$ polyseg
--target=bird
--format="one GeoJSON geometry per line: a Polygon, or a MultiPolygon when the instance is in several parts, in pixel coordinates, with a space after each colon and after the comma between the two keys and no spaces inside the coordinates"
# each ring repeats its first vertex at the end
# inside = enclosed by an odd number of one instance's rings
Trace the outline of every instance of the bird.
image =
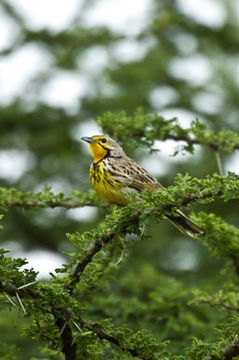
{"type": "MultiPolygon", "coordinates": [[[[126,155],[122,147],[114,140],[108,136],[104,135],[96,135],[88,137],[82,137],[81,139],[88,143],[93,157],[93,161],[90,167],[89,175],[93,187],[102,199],[109,204],[116,204],[122,206],[127,205],[130,201],[128,197],[131,192],[141,193],[145,190],[153,191],[159,189],[163,189],[163,186],[140,165],[134,160],[126,155]]],[[[167,220],[184,234],[193,237],[203,234],[204,231],[194,222],[180,210],[178,208],[175,215],[166,215],[167,220]]]]}

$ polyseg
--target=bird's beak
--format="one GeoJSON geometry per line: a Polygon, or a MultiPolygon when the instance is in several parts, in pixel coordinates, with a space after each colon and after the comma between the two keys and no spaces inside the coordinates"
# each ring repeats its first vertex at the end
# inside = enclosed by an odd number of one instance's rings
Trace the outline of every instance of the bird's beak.
{"type": "Polygon", "coordinates": [[[89,143],[95,143],[97,142],[90,137],[83,137],[81,138],[84,142],[85,141],[89,143]]]}

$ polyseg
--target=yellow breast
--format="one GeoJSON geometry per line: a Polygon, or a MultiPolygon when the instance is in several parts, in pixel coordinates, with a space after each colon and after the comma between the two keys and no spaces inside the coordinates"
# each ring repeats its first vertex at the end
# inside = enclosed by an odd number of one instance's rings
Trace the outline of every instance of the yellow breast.
{"type": "Polygon", "coordinates": [[[124,196],[122,192],[122,183],[115,181],[113,177],[110,173],[105,167],[104,161],[102,161],[98,164],[92,164],[90,170],[90,177],[93,188],[95,189],[102,199],[108,203],[114,203],[120,205],[126,205],[127,201],[124,196]]]}

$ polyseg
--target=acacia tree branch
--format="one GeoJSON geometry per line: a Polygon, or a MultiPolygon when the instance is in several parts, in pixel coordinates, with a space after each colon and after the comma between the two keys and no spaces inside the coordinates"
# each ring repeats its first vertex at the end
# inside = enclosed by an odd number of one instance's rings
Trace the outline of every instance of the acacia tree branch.
{"type": "Polygon", "coordinates": [[[208,300],[198,300],[198,302],[196,298],[197,303],[200,304],[205,304],[209,305],[213,307],[217,306],[222,307],[228,310],[237,311],[237,312],[239,311],[239,307],[235,306],[229,305],[221,301],[220,301],[213,303],[208,300]]]}
{"type": "MultiPolygon", "coordinates": [[[[116,232],[110,231],[105,232],[101,239],[95,242],[90,249],[86,252],[83,260],[78,263],[74,271],[71,276],[72,279],[70,283],[67,287],[72,294],[74,287],[78,282],[87,265],[92,261],[94,256],[100,251],[102,250],[103,245],[108,243],[117,237],[118,237],[119,233],[122,235],[125,235],[129,226],[137,224],[139,220],[140,215],[143,215],[139,212],[135,212],[131,217],[127,217],[124,223],[123,227],[116,232]]],[[[212,196],[210,193],[206,193],[202,194],[198,193],[198,194],[188,196],[184,198],[178,206],[179,207],[185,206],[196,201],[200,199],[205,199],[212,196]]],[[[172,210],[172,208],[175,208],[175,205],[165,204],[167,205],[161,205],[158,209],[158,213],[166,213],[172,210]]],[[[219,189],[216,194],[214,192],[214,196],[219,196],[223,193],[219,189]]],[[[148,209],[148,216],[150,216],[150,212],[154,209],[148,209]]]]}
{"type": "MultiPolygon", "coordinates": [[[[224,129],[219,131],[207,130],[205,125],[196,120],[192,122],[190,127],[184,128],[180,125],[176,118],[167,120],[156,114],[147,114],[140,108],[135,111],[133,115],[128,116],[125,111],[117,114],[109,112],[106,113],[96,119],[97,123],[103,128],[104,132],[117,139],[128,140],[129,138],[134,140],[138,143],[144,144],[145,146],[150,147],[155,140],[164,141],[169,139],[186,142],[189,146],[196,145],[200,145],[205,146],[214,150],[222,150],[227,152],[231,152],[236,149],[239,149],[239,135],[237,132],[224,129]],[[140,122],[140,128],[138,125],[140,122]]],[[[187,151],[187,146],[183,148],[187,151]]]]}
{"type": "Polygon", "coordinates": [[[79,318],[79,323],[86,328],[96,334],[99,339],[102,340],[106,340],[120,348],[121,350],[130,354],[133,356],[143,360],[148,360],[148,356],[147,358],[142,355],[137,349],[131,349],[126,347],[121,344],[119,340],[115,337],[106,333],[101,327],[99,323],[95,323],[87,321],[81,318],[79,318]]]}
{"type": "Polygon", "coordinates": [[[80,201],[78,202],[73,202],[69,203],[63,202],[58,202],[44,201],[46,202],[40,201],[32,201],[24,203],[22,202],[14,201],[6,203],[0,201],[0,208],[21,208],[25,209],[40,208],[52,208],[61,207],[67,209],[73,209],[82,207],[87,206],[95,206],[103,208],[106,208],[110,206],[107,204],[97,204],[94,202],[87,201],[85,202],[80,201]]]}
{"type": "MultiPolygon", "coordinates": [[[[52,312],[55,318],[58,327],[61,334],[62,344],[62,350],[65,356],[65,360],[77,360],[77,346],[78,345],[74,344],[72,331],[69,323],[71,315],[67,314],[65,309],[57,309],[61,316],[54,310],[52,312]]],[[[137,357],[143,360],[147,360],[148,359],[138,352],[137,349],[131,349],[126,347],[121,344],[118,339],[113,336],[106,333],[101,327],[99,323],[95,323],[86,321],[80,317],[78,320],[81,326],[86,328],[94,333],[101,340],[106,340],[120,348],[123,351],[130,353],[132,356],[137,357]]],[[[17,292],[21,298],[27,297],[34,298],[41,298],[40,294],[34,290],[28,288],[20,290],[14,286],[9,285],[4,288],[0,280],[0,290],[4,290],[8,295],[12,296],[16,296],[17,292]]],[[[207,360],[232,360],[234,357],[239,355],[239,340],[229,345],[225,349],[221,358],[215,355],[210,356],[207,360]]],[[[236,308],[237,312],[239,310],[236,308]]]]}
{"type": "MultiPolygon", "coordinates": [[[[56,324],[59,329],[62,342],[62,351],[65,357],[65,360],[77,360],[77,347],[73,340],[73,336],[71,328],[68,322],[70,316],[66,315],[64,309],[57,309],[52,306],[52,310],[51,312],[55,319],[56,324]]],[[[0,290],[2,293],[6,293],[11,296],[15,296],[21,298],[28,298],[41,299],[41,294],[35,290],[34,290],[29,287],[21,289],[17,288],[16,286],[12,285],[3,286],[3,285],[0,279],[0,290]]]]}
{"type": "MultiPolygon", "coordinates": [[[[214,142],[210,141],[200,140],[196,138],[191,138],[190,136],[184,135],[179,135],[167,134],[167,135],[164,140],[171,139],[169,140],[180,141],[184,141],[190,145],[203,145],[208,147],[214,150],[218,150],[220,147],[220,143],[218,142],[214,142]]],[[[239,148],[239,144],[234,147],[234,149],[238,149],[239,148]]]]}
{"type": "Polygon", "coordinates": [[[65,360],[77,360],[77,345],[74,341],[72,330],[69,324],[62,315],[62,313],[60,317],[55,311],[51,312],[53,313],[55,320],[60,332],[60,334],[62,341],[62,351],[65,356],[65,360]]]}
{"type": "Polygon", "coordinates": [[[87,251],[83,260],[78,263],[74,271],[71,276],[71,281],[67,288],[70,292],[72,294],[75,285],[79,282],[80,278],[86,267],[93,259],[93,258],[98,252],[102,250],[104,244],[107,244],[117,237],[118,237],[119,233],[124,236],[127,232],[127,229],[130,225],[135,224],[137,224],[139,219],[140,213],[135,213],[137,214],[133,214],[131,218],[127,218],[120,230],[118,233],[109,230],[105,232],[104,236],[99,240],[94,243],[91,248],[87,251]]]}
{"type": "MultiPolygon", "coordinates": [[[[74,341],[74,339],[70,323],[72,315],[66,309],[54,308],[53,307],[51,312],[55,319],[56,324],[59,330],[62,341],[62,351],[65,357],[65,360],[77,360],[77,345],[74,341]]],[[[119,347],[121,350],[129,353],[133,356],[143,360],[147,360],[149,358],[143,357],[137,349],[131,349],[126,347],[121,344],[119,340],[115,337],[106,333],[101,327],[99,323],[95,323],[86,321],[79,316],[78,320],[81,326],[83,326],[94,333],[101,340],[106,340],[115,345],[119,347]]],[[[19,290],[18,288],[12,285],[8,285],[4,288],[0,279],[0,290],[4,290],[8,295],[13,296],[17,294],[22,298],[36,298],[40,299],[41,295],[36,291],[29,288],[19,290]]]]}

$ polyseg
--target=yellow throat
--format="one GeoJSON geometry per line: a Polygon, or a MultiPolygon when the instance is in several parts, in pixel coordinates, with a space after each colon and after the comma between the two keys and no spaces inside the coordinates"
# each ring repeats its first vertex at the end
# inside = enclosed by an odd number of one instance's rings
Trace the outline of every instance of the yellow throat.
{"type": "Polygon", "coordinates": [[[106,150],[100,145],[96,143],[91,143],[89,144],[94,160],[95,164],[96,163],[103,159],[107,154],[107,150],[106,150]]]}

